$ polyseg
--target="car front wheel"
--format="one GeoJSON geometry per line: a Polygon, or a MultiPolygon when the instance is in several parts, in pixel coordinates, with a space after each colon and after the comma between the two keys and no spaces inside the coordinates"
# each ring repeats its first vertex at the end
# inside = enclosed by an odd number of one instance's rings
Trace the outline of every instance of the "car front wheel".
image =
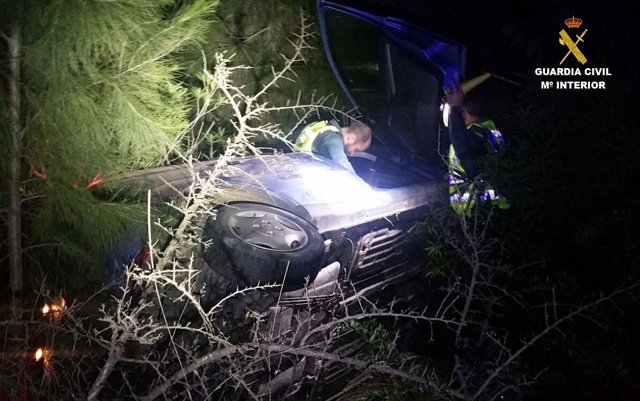
{"type": "Polygon", "coordinates": [[[254,203],[236,203],[220,207],[216,214],[207,220],[203,233],[203,238],[208,244],[205,249],[204,258],[210,268],[227,277],[240,277],[246,286],[270,283],[278,283],[283,285],[285,291],[301,288],[307,280],[313,281],[320,268],[324,251],[324,241],[313,225],[292,213],[272,206],[254,203]]]}

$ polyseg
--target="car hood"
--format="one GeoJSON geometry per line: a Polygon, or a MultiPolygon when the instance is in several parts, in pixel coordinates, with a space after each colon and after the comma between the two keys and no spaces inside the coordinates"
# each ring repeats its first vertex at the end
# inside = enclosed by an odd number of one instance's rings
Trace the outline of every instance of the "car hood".
{"type": "Polygon", "coordinates": [[[289,153],[285,154],[234,159],[229,165],[228,171],[222,179],[230,186],[248,193],[261,192],[270,203],[283,206],[292,211],[297,212],[317,227],[320,232],[324,232],[353,226],[434,203],[443,192],[443,183],[427,183],[392,189],[382,189],[372,187],[356,175],[333,163],[326,159],[302,153],[289,153]],[[304,209],[305,213],[299,213],[300,208],[304,209]]]}
{"type": "MultiPolygon", "coordinates": [[[[327,159],[303,153],[282,154],[244,157],[231,159],[216,178],[218,190],[214,195],[216,203],[253,202],[269,204],[282,208],[298,215],[317,227],[320,232],[324,232],[346,228],[432,204],[446,194],[445,179],[390,189],[374,188],[359,177],[327,159]]],[[[161,205],[189,189],[196,175],[204,178],[217,167],[218,160],[138,170],[106,179],[106,186],[95,195],[112,198],[134,199],[142,193],[150,192],[152,203],[161,205]]]]}

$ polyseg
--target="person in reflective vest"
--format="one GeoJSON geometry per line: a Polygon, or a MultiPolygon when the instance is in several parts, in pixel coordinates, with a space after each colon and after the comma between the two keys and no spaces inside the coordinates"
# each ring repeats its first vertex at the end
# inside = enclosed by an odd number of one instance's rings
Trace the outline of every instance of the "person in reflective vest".
{"type": "Polygon", "coordinates": [[[347,158],[347,154],[352,154],[356,152],[362,152],[368,149],[371,143],[371,131],[370,127],[363,123],[358,121],[354,121],[349,125],[345,127],[341,127],[335,120],[324,120],[311,123],[304,127],[294,144],[293,149],[296,151],[320,155],[332,160],[346,169],[355,173],[353,167],[347,158]]]}
{"type": "Polygon", "coordinates": [[[450,112],[448,122],[449,126],[450,144],[448,160],[449,168],[449,187],[450,205],[458,215],[470,215],[477,201],[489,202],[501,209],[506,209],[510,207],[509,201],[493,189],[490,184],[483,180],[477,166],[479,157],[498,153],[504,145],[504,138],[492,120],[487,117],[485,112],[481,105],[467,102],[463,102],[464,96],[458,85],[444,91],[450,108],[450,112]]]}

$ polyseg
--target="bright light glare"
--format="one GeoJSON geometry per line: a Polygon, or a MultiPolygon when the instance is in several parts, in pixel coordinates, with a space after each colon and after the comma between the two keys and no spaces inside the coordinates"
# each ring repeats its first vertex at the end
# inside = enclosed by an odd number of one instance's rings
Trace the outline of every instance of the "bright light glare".
{"type": "Polygon", "coordinates": [[[448,127],[448,123],[450,107],[448,103],[443,103],[445,104],[441,105],[441,109],[443,113],[442,115],[443,121],[445,127],[448,127]]]}
{"type": "Polygon", "coordinates": [[[42,315],[44,316],[48,314],[50,310],[50,309],[49,305],[45,303],[42,309],[42,315]]]}
{"type": "Polygon", "coordinates": [[[356,176],[343,171],[320,169],[305,169],[304,174],[305,187],[309,189],[316,202],[329,204],[339,202],[343,208],[348,209],[354,208],[361,209],[364,202],[372,202],[375,198],[375,191],[365,182],[356,176]]]}
{"type": "Polygon", "coordinates": [[[38,348],[35,353],[35,361],[39,361],[44,355],[44,350],[42,348],[38,348]]]}

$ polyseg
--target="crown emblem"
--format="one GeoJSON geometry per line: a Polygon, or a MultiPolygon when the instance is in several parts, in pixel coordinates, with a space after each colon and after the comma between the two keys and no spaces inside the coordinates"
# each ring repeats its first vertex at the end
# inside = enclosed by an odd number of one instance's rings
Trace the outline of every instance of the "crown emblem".
{"type": "Polygon", "coordinates": [[[581,25],[583,21],[579,18],[575,18],[573,15],[571,18],[565,20],[565,25],[569,28],[579,28],[581,25]]]}

